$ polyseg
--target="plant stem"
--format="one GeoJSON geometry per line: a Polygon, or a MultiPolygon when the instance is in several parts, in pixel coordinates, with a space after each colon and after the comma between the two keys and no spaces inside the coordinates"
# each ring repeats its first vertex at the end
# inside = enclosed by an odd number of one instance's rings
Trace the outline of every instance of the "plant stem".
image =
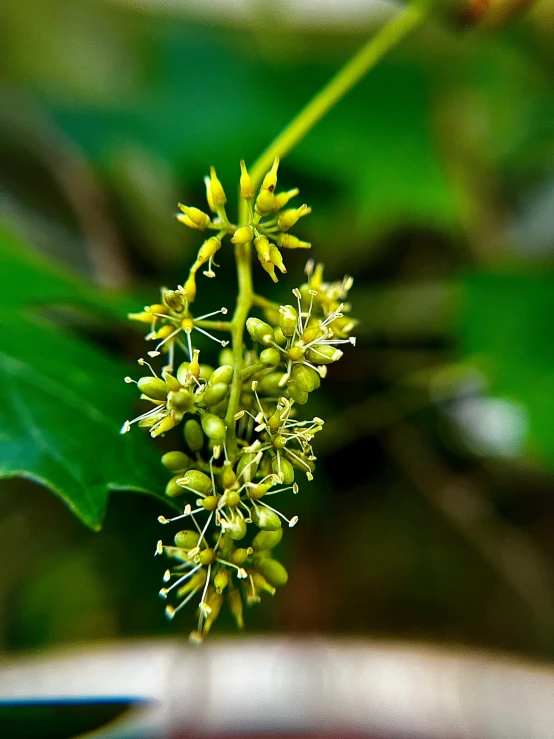
{"type": "MultiPolygon", "coordinates": [[[[269,169],[275,157],[284,157],[313,127],[385,54],[422,22],[426,14],[426,3],[414,3],[397,15],[362,47],[350,60],[284,129],[255,162],[250,173],[255,188],[259,185],[265,172],[269,169]]],[[[237,411],[242,385],[241,373],[242,369],[243,338],[246,319],[253,304],[264,305],[263,297],[254,295],[252,286],[251,253],[250,244],[237,245],[235,249],[238,283],[237,303],[231,324],[231,329],[234,370],[226,416],[227,436],[227,453],[233,462],[238,454],[234,417],[237,411]]],[[[239,199],[239,225],[246,225],[248,221],[248,201],[239,199]]]]}
{"type": "Polygon", "coordinates": [[[263,176],[272,164],[275,157],[284,157],[340,99],[392,48],[405,37],[425,19],[427,9],[426,3],[411,4],[403,11],[399,13],[374,36],[367,41],[364,45],[347,63],[285,128],[260,156],[250,171],[255,188],[260,182],[263,176]]]}
{"type": "Polygon", "coordinates": [[[252,304],[253,294],[250,249],[250,244],[235,244],[235,256],[237,268],[238,290],[237,303],[231,325],[231,334],[234,370],[233,378],[231,384],[229,402],[225,420],[227,428],[227,453],[233,462],[238,453],[235,429],[236,423],[234,417],[237,411],[242,385],[241,374],[243,359],[243,337],[246,320],[252,304]]]}

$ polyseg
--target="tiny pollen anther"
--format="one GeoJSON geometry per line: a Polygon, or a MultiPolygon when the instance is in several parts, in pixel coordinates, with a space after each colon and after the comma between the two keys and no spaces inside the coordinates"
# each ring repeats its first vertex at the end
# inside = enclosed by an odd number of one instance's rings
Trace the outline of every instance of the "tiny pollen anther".
{"type": "Polygon", "coordinates": [[[221,309],[221,313],[224,315],[226,315],[228,313],[228,309],[226,307],[222,307],[221,309]]]}
{"type": "Polygon", "coordinates": [[[165,516],[159,516],[157,520],[158,520],[158,522],[162,524],[166,524],[170,522],[169,521],[165,516]]]}
{"type": "Polygon", "coordinates": [[[163,553],[163,544],[162,540],[158,540],[156,547],[155,556],[160,555],[163,553]]]}
{"type": "Polygon", "coordinates": [[[130,431],[131,425],[129,421],[127,419],[123,425],[120,431],[121,434],[124,434],[130,431]]]}
{"type": "Polygon", "coordinates": [[[289,522],[289,527],[291,528],[295,526],[299,519],[299,517],[297,516],[292,517],[289,522]]]}
{"type": "Polygon", "coordinates": [[[124,382],[127,384],[130,384],[134,382],[135,382],[134,379],[129,376],[127,376],[124,378],[124,382]]]}
{"type": "Polygon", "coordinates": [[[162,588],[159,592],[160,597],[164,598],[165,600],[167,597],[167,592],[168,592],[166,588],[162,588]]]}
{"type": "Polygon", "coordinates": [[[171,577],[171,573],[169,569],[164,572],[163,579],[164,582],[168,582],[169,581],[171,577]]]}
{"type": "Polygon", "coordinates": [[[151,357],[153,358],[159,356],[161,353],[158,351],[154,351],[154,350],[152,351],[148,351],[147,354],[151,357]]]}
{"type": "Polygon", "coordinates": [[[245,570],[242,568],[241,567],[238,571],[237,575],[239,579],[246,579],[248,575],[247,574],[246,570],[245,570]]]}

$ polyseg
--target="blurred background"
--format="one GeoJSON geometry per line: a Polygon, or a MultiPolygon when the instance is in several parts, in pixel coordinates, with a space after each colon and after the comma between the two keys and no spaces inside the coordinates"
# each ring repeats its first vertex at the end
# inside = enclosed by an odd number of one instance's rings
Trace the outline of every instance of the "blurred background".
{"type": "MultiPolygon", "coordinates": [[[[353,313],[360,320],[357,349],[347,351],[305,410],[328,421],[314,444],[320,462],[315,478],[288,507],[301,522],[281,543],[281,557],[291,573],[288,586],[247,615],[248,631],[421,639],[435,643],[492,647],[549,661],[554,651],[554,6],[543,0],[506,26],[481,28],[435,17],[380,63],[281,163],[280,185],[299,188],[314,212],[296,231],[313,245],[311,257],[325,262],[328,280],[354,274],[353,313]]],[[[394,11],[382,0],[333,3],[159,0],[2,0],[0,12],[0,256],[11,267],[0,271],[0,293],[14,292],[13,274],[23,303],[41,304],[50,278],[26,274],[26,263],[68,271],[104,291],[113,309],[108,319],[59,309],[49,317],[99,350],[130,364],[141,351],[141,335],[124,323],[125,310],[155,300],[159,286],[182,283],[200,239],[172,219],[177,201],[204,207],[203,175],[212,164],[229,192],[236,185],[240,158],[250,164],[299,109],[394,11]]],[[[0,481],[0,648],[5,653],[97,639],[188,634],[192,612],[168,624],[157,596],[164,564],[153,558],[161,502],[144,495],[112,493],[101,533],[90,531],[46,488],[18,478],[0,481]]],[[[200,307],[212,308],[213,297],[232,308],[235,292],[233,261],[223,253],[217,282],[199,285],[200,307]]],[[[256,268],[257,290],[281,300],[301,281],[305,255],[290,252],[287,275],[276,287],[256,268]]],[[[133,394],[115,377],[123,419],[131,414],[133,394]]],[[[231,619],[223,613],[214,631],[232,632],[231,619]]]]}

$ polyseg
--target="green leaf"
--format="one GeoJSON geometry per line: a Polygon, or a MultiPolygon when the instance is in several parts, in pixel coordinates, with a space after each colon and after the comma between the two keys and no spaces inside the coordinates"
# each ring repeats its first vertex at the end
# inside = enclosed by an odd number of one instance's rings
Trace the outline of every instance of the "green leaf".
{"type": "Polygon", "coordinates": [[[87,526],[98,530],[104,515],[109,491],[127,490],[152,494],[162,498],[164,478],[158,455],[142,434],[119,435],[120,427],[128,414],[131,401],[122,380],[126,368],[101,354],[74,336],[64,334],[46,324],[38,325],[16,313],[4,310],[0,318],[0,333],[2,337],[0,354],[0,477],[20,476],[34,480],[52,489],[87,526]]]}
{"type": "Polygon", "coordinates": [[[525,409],[528,423],[527,451],[531,456],[550,467],[554,467],[554,337],[551,318],[554,313],[554,274],[499,274],[484,273],[471,275],[463,281],[462,306],[460,317],[460,349],[464,360],[472,363],[484,373],[489,383],[488,389],[491,395],[500,396],[519,404],[525,409]]]}
{"type": "Polygon", "coordinates": [[[71,306],[83,308],[108,317],[122,319],[127,311],[136,309],[136,304],[123,295],[109,293],[93,287],[45,257],[32,250],[10,230],[0,227],[0,273],[2,277],[2,289],[0,293],[0,307],[18,309],[28,306],[71,306]]]}

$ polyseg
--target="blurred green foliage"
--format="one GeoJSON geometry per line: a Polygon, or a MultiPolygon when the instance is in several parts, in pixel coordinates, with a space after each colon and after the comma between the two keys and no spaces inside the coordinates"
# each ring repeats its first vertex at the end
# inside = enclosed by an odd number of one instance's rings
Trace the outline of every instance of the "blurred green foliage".
{"type": "MultiPolygon", "coordinates": [[[[331,420],[321,437],[322,470],[294,501],[301,520],[285,556],[292,580],[276,601],[249,615],[249,627],[420,636],[516,648],[548,656],[554,654],[552,578],[554,503],[551,475],[554,447],[550,418],[554,394],[554,335],[551,318],[554,229],[554,58],[547,7],[500,31],[479,34],[430,22],[378,66],[283,162],[281,181],[298,183],[314,214],[301,225],[329,278],[354,273],[353,312],[361,318],[359,346],[330,373],[326,396],[314,402],[313,411],[331,420]],[[490,432],[484,404],[491,397],[513,402],[527,419],[521,454],[496,455],[460,424],[470,400],[481,427],[490,432]]],[[[25,463],[30,477],[49,483],[94,527],[101,519],[107,488],[163,490],[156,459],[141,435],[114,436],[133,403],[122,382],[124,359],[137,356],[138,337],[122,323],[127,308],[155,299],[159,285],[181,283],[197,241],[170,217],[177,202],[203,203],[202,175],[214,163],[224,184],[235,182],[240,158],[250,163],[364,39],[371,27],[338,31],[292,27],[262,19],[247,26],[217,25],[125,3],[4,0],[1,7],[0,220],[20,241],[4,234],[0,247],[1,349],[22,362],[22,374],[0,359],[0,377],[10,384],[1,405],[1,443],[14,444],[0,461],[0,469],[11,476],[25,463]],[[23,431],[20,403],[64,457],[46,471],[29,457],[41,444],[23,431]],[[54,379],[111,419],[109,433],[92,418],[77,418],[63,398],[39,390],[54,379]],[[107,224],[116,236],[112,263],[95,255],[95,237],[107,224]],[[80,272],[83,284],[51,264],[54,258],[80,272]],[[85,286],[83,281],[119,285],[119,294],[85,286]],[[70,456],[80,470],[61,474],[70,456]],[[91,193],[103,207],[83,208],[91,193]],[[44,254],[30,258],[21,243],[44,254]],[[90,482],[99,494],[86,503],[90,482]]],[[[0,638],[6,648],[47,645],[63,639],[168,632],[154,595],[161,570],[152,558],[160,502],[132,495],[114,495],[101,535],[79,529],[62,507],[25,483],[2,483],[0,540],[10,556],[1,581],[0,638]],[[70,580],[81,584],[85,598],[65,587],[70,580]],[[33,566],[39,546],[42,567],[33,566]]],[[[217,298],[231,307],[235,285],[231,255],[222,253],[217,298]]],[[[283,297],[301,280],[302,258],[294,253],[287,278],[267,292],[283,297]]],[[[209,304],[208,280],[198,288],[209,304]]]]}

